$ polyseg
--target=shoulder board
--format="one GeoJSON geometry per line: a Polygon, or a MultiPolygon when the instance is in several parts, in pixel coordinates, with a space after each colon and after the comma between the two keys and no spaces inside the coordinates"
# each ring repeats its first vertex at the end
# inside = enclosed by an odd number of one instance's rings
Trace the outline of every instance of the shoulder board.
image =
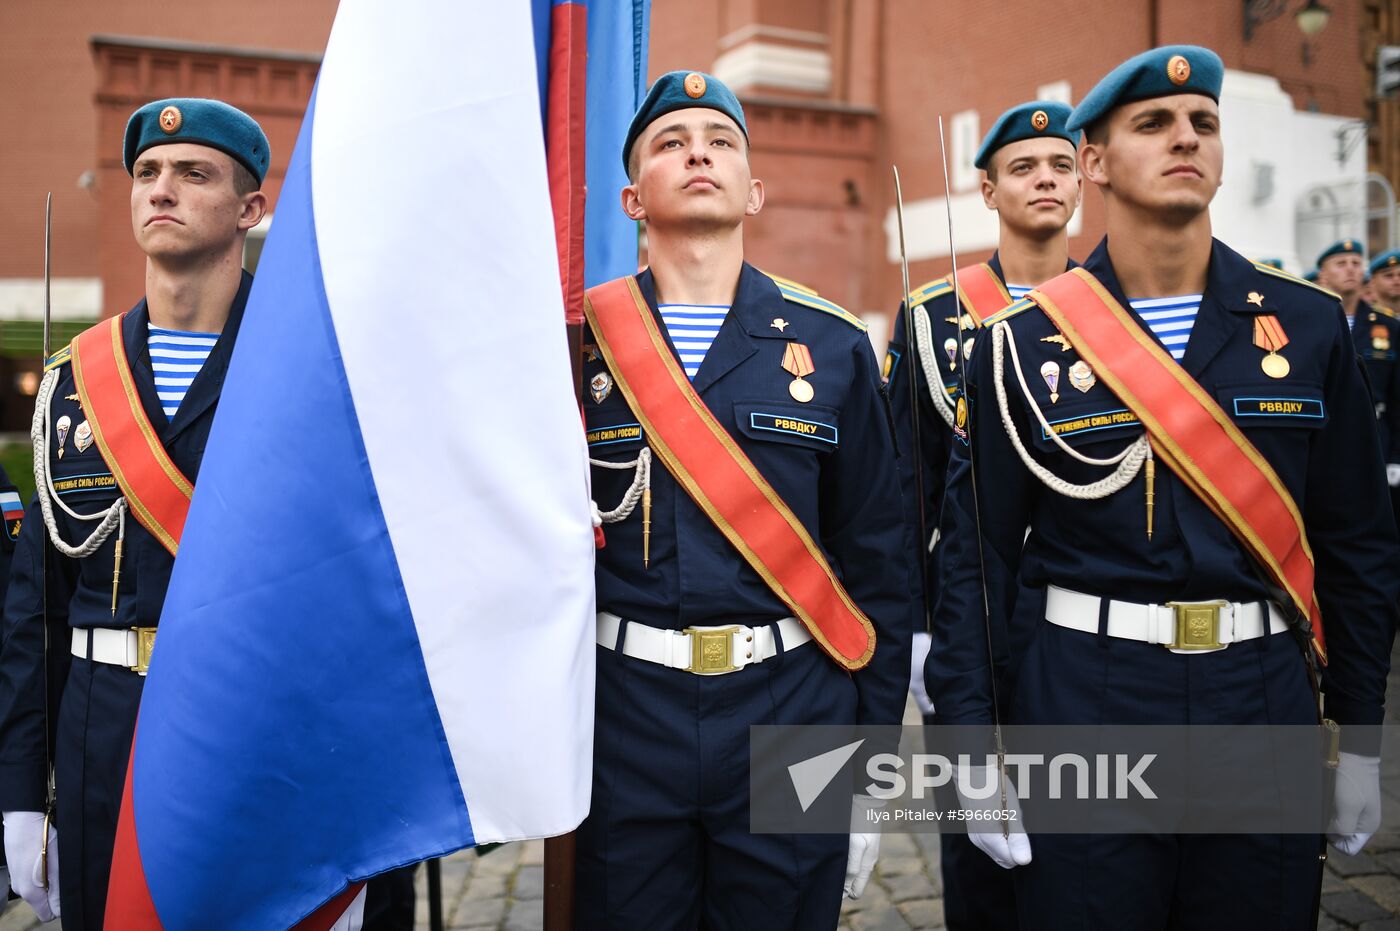
{"type": "Polygon", "coordinates": [[[868,327],[862,320],[834,303],[812,293],[793,290],[778,281],[780,292],[787,301],[821,311],[841,319],[862,332],[867,331],[868,327]]]}
{"type": "Polygon", "coordinates": [[[1340,296],[1333,291],[1274,267],[1255,262],[1254,267],[1261,272],[1292,283],[1310,288],[1336,300],[1340,300],[1340,296]]]}
{"type": "Polygon", "coordinates": [[[47,360],[44,365],[44,371],[48,371],[59,367],[68,362],[71,356],[71,344],[56,353],[47,360]]]}
{"type": "Polygon", "coordinates": [[[1378,304],[1370,304],[1373,310],[1382,315],[1395,320],[1398,316],[1396,311],[1386,306],[1378,304]]]}
{"type": "Polygon", "coordinates": [[[951,276],[949,275],[924,284],[915,289],[911,292],[909,304],[914,307],[931,299],[952,292],[951,276]]]}
{"type": "Polygon", "coordinates": [[[983,320],[983,328],[989,327],[1036,306],[1034,302],[1026,298],[1022,298],[1003,309],[989,316],[983,320]]]}
{"type": "Polygon", "coordinates": [[[763,270],[759,269],[760,272],[771,279],[782,288],[813,296],[817,296],[818,292],[813,289],[794,281],[763,270]]]}

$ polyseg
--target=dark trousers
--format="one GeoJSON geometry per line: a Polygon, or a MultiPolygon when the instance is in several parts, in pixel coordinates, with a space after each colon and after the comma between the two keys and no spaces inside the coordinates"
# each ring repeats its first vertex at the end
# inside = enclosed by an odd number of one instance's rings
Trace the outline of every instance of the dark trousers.
{"type": "MultiPolygon", "coordinates": [[[[1012,871],[1004,869],[976,847],[965,833],[949,831],[940,833],[940,871],[942,876],[945,925],[948,931],[1015,931],[1018,925],[1014,877],[1012,871]]],[[[949,786],[935,792],[940,808],[949,809],[958,805],[956,793],[949,786]]],[[[924,723],[927,729],[935,725],[935,715],[924,715],[924,723]]]]}
{"type": "Polygon", "coordinates": [[[103,922],[116,828],[119,816],[131,746],[144,678],[122,667],[73,658],[59,710],[55,763],[62,919],[64,931],[101,931],[103,922]]]}
{"type": "MultiPolygon", "coordinates": [[[[1322,848],[1319,835],[1032,834],[1032,864],[1014,870],[1023,928],[1139,931],[1235,929],[1302,929],[1314,927],[1322,848]]],[[[1316,724],[1316,707],[1298,642],[1286,632],[1236,644],[1222,651],[1192,656],[1175,655],[1159,646],[1062,629],[1046,622],[1037,629],[1018,679],[1014,716],[1016,724],[1316,724]]],[[[1261,791],[1276,777],[1264,762],[1260,768],[1261,791]]]]}
{"type": "Polygon", "coordinates": [[[373,876],[366,884],[366,900],[363,920],[362,931],[413,931],[415,919],[416,891],[414,883],[417,864],[373,876]]]}
{"type": "Polygon", "coordinates": [[[749,726],[764,724],[851,724],[855,718],[856,692],[851,678],[810,643],[728,675],[700,677],[598,648],[594,770],[591,809],[577,839],[576,928],[662,931],[695,928],[769,931],[831,929],[838,923],[848,847],[848,836],[754,834],[749,831],[749,726]]]}

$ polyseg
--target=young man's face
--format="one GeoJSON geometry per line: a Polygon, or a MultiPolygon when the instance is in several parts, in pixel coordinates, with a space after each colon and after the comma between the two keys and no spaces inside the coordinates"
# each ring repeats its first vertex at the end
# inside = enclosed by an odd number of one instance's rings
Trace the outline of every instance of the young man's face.
{"type": "Polygon", "coordinates": [[[1082,188],[1073,146],[1066,140],[1057,138],[1023,140],[1009,144],[993,153],[988,172],[982,183],[982,192],[986,206],[998,212],[1002,222],[1016,232],[1033,236],[1048,236],[1060,233],[1069,222],[1077,206],[1082,188]]]}
{"type": "Polygon", "coordinates": [[[1400,309],[1400,266],[1381,268],[1374,274],[1372,280],[1377,299],[1391,309],[1400,309]]]}
{"type": "Polygon", "coordinates": [[[150,257],[170,260],[222,252],[263,217],[265,198],[259,191],[240,195],[235,186],[235,163],[231,157],[215,149],[191,143],[174,143],[151,147],[139,156],[133,168],[131,211],[133,231],[139,247],[150,257]]]}
{"type": "Polygon", "coordinates": [[[717,110],[696,107],[666,113],[648,125],[635,142],[632,156],[636,169],[633,182],[622,190],[623,208],[633,220],[646,220],[653,225],[679,225],[699,229],[733,229],[747,216],[758,214],[763,202],[762,182],[751,178],[745,137],[733,120],[717,110]]]}
{"type": "Polygon", "coordinates": [[[1115,108],[1106,118],[1106,133],[1095,142],[1086,142],[1080,154],[1084,173],[1089,180],[1103,187],[1107,195],[1150,213],[1186,222],[1206,212],[1222,180],[1223,156],[1218,105],[1205,95],[1181,94],[1130,103],[1115,108]]]}
{"type": "Polygon", "coordinates": [[[1359,293],[1363,283],[1365,274],[1364,264],[1360,255],[1349,253],[1328,256],[1319,266],[1317,283],[1345,297],[1349,297],[1359,293]]]}

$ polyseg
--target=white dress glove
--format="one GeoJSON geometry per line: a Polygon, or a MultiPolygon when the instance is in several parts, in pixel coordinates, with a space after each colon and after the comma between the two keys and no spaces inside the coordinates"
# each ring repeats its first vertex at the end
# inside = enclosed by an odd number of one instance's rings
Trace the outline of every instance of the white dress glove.
{"type": "Polygon", "coordinates": [[[1018,800],[1010,780],[1001,776],[1006,798],[1003,808],[1001,793],[996,787],[997,773],[995,767],[974,766],[955,770],[955,786],[960,803],[969,814],[966,824],[969,840],[1002,868],[1009,869],[1030,863],[1032,858],[1030,842],[1021,820],[1018,800]],[[970,794],[983,794],[984,798],[973,798],[970,794]]]}
{"type": "Polygon", "coordinates": [[[888,802],[863,795],[855,795],[853,799],[847,868],[842,898],[858,899],[862,896],[878,859],[881,836],[880,831],[870,831],[870,827],[878,823],[869,814],[884,808],[888,802]]]}
{"type": "Polygon", "coordinates": [[[1391,463],[1386,465],[1386,473],[1387,481],[1390,487],[1400,487],[1400,464],[1391,463]]]}
{"type": "Polygon", "coordinates": [[[32,908],[42,922],[52,921],[61,914],[59,895],[59,867],[56,829],[50,824],[48,831],[47,886],[41,871],[45,815],[40,812],[4,812],[3,816],[5,853],[13,888],[32,908]]]}
{"type": "Polygon", "coordinates": [[[363,919],[366,900],[367,886],[362,886],[358,894],[352,901],[350,905],[337,921],[332,925],[329,931],[360,931],[363,925],[363,919]]]}
{"type": "Polygon", "coordinates": [[[1361,851],[1380,825],[1381,809],[1379,778],[1379,758],[1341,752],[1338,758],[1333,813],[1327,828],[1327,840],[1342,853],[1353,855],[1361,851]]]}
{"type": "Polygon", "coordinates": [[[925,715],[933,713],[934,709],[933,703],[927,691],[924,671],[926,662],[931,646],[931,635],[927,632],[918,632],[913,635],[911,665],[910,691],[920,712],[925,715]]]}

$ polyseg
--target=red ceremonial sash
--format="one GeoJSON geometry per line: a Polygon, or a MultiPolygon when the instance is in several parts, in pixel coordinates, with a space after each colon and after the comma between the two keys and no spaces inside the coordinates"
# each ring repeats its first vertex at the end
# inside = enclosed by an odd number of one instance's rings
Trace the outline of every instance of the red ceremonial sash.
{"type": "Polygon", "coordinates": [[[170,458],[142,406],[124,348],[122,329],[124,314],[98,324],[81,333],[71,344],[71,362],[79,399],[100,452],[122,492],[135,519],[164,545],[172,555],[176,555],[194,487],[170,458]]]}
{"type": "Polygon", "coordinates": [[[615,382],[644,429],[651,448],[694,501],[808,631],[827,654],[848,671],[863,668],[874,654],[875,636],[871,622],[853,602],[810,534],[704,404],[671,352],[632,275],[589,288],[585,296],[585,314],[615,382]]]}
{"type": "Polygon", "coordinates": [[[1314,562],[1299,509],[1273,468],[1209,394],[1130,315],[1091,273],[1081,268],[1064,273],[1029,294],[1110,389],[1140,420],[1148,432],[1153,452],[1212,510],[1310,621],[1315,649],[1325,664],[1326,656],[1322,622],[1314,591],[1314,562]]]}
{"type": "Polygon", "coordinates": [[[964,308],[973,318],[977,326],[981,326],[984,319],[1012,304],[1013,300],[1003,283],[987,263],[957,269],[957,285],[961,302],[964,308]]]}

